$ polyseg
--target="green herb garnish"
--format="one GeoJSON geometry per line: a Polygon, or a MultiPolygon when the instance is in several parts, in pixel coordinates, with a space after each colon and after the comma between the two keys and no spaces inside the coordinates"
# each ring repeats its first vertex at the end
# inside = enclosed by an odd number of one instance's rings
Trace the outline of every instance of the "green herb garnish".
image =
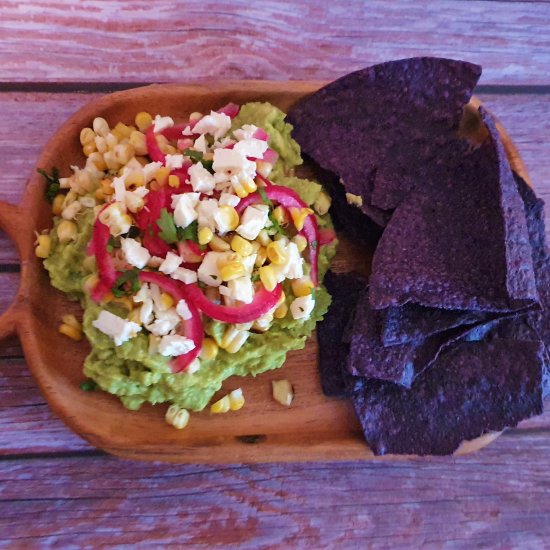
{"type": "Polygon", "coordinates": [[[186,240],[191,240],[198,243],[198,225],[197,221],[194,221],[185,228],[177,227],[177,236],[179,241],[186,240]]]}
{"type": "Polygon", "coordinates": [[[263,202],[267,205],[271,207],[273,207],[273,205],[272,201],[268,198],[265,190],[263,187],[259,187],[258,190],[258,192],[263,202]]]}
{"type": "Polygon", "coordinates": [[[140,286],[138,277],[140,270],[136,268],[126,271],[116,280],[114,285],[112,289],[112,292],[115,297],[121,297],[127,294],[134,294],[139,290],[140,286]]]}
{"type": "Polygon", "coordinates": [[[160,216],[156,223],[160,230],[158,236],[167,243],[170,244],[176,243],[178,240],[177,228],[175,224],[173,216],[170,214],[166,208],[162,208],[160,212],[160,216]]]}
{"type": "Polygon", "coordinates": [[[188,157],[196,163],[201,162],[204,168],[212,172],[213,160],[205,160],[202,152],[193,150],[188,148],[184,150],[183,154],[188,157]]]}
{"type": "Polygon", "coordinates": [[[52,167],[52,174],[50,175],[44,170],[40,168],[37,168],[37,172],[45,178],[47,185],[45,193],[47,198],[48,202],[53,203],[55,196],[59,193],[60,189],[59,175],[59,171],[56,167],[52,167]]]}

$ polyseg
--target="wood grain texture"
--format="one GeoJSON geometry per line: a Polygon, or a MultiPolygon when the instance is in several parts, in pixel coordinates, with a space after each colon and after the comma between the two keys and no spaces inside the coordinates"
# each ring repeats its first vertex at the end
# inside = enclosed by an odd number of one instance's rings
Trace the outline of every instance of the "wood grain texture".
{"type": "Polygon", "coordinates": [[[546,434],[531,432],[520,438],[504,436],[480,453],[469,457],[410,461],[383,464],[366,462],[240,466],[177,466],[126,462],[106,457],[0,460],[0,531],[5,544],[34,546],[39,543],[57,547],[99,547],[103,545],[178,544],[194,548],[349,548],[490,547],[543,548],[550,537],[550,495],[547,465],[550,442],[546,434]]]}
{"type": "Polygon", "coordinates": [[[228,3],[192,0],[181,3],[159,0],[152,9],[149,1],[54,0],[50,2],[6,0],[0,6],[0,32],[3,44],[0,68],[0,81],[137,81],[178,82],[200,78],[265,79],[331,79],[370,64],[391,59],[421,55],[435,55],[462,58],[485,65],[484,83],[549,84],[550,12],[545,2],[524,3],[429,1],[404,0],[399,2],[353,0],[348,2],[280,1],[253,2],[238,0],[228,3]]]}

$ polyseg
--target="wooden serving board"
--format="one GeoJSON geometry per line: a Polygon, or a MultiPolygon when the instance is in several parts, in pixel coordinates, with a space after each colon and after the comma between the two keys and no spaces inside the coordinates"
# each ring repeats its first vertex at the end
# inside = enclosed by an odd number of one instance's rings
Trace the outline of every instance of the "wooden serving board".
{"type": "MultiPolygon", "coordinates": [[[[214,416],[207,411],[192,414],[189,425],[179,432],[164,422],[165,405],[144,406],[137,412],[127,411],[114,396],[101,392],[84,392],[79,388],[83,380],[82,365],[90,346],[85,342],[73,342],[56,331],[62,315],[68,311],[80,314],[79,307],[49,285],[48,275],[34,254],[35,233],[51,226],[51,209],[44,197],[44,184],[40,175],[32,174],[22,202],[18,207],[0,202],[0,225],[16,243],[21,259],[21,283],[15,301],[0,319],[0,338],[18,333],[29,366],[51,408],[72,429],[95,446],[113,454],[128,458],[186,463],[219,463],[369,459],[374,457],[365,442],[350,401],[326,398],[321,391],[317,369],[317,338],[311,337],[304,350],[289,352],[287,362],[281,369],[252,378],[230,378],[224,385],[221,394],[238,387],[243,387],[246,403],[240,411],[214,416]],[[294,403],[288,409],[275,402],[271,395],[271,380],[290,379],[295,391],[294,403]]],[[[251,101],[269,101],[286,112],[297,100],[321,87],[322,82],[289,82],[239,81],[196,85],[154,85],[111,94],[88,104],[63,124],[44,149],[36,165],[49,171],[56,165],[64,176],[70,174],[69,165],[84,163],[78,136],[82,127],[90,126],[94,117],[103,116],[112,126],[118,121],[131,123],[136,112],[143,110],[183,119],[193,111],[207,112],[231,101],[240,104],[251,101]]],[[[333,267],[339,271],[352,269],[367,270],[371,251],[359,250],[341,237],[341,245],[333,267]]],[[[515,148],[503,129],[499,128],[511,162],[515,170],[528,180],[527,173],[515,148]]],[[[458,452],[467,453],[484,446],[499,435],[492,433],[462,445],[458,452]]],[[[475,133],[480,128],[471,118],[468,132],[475,133]]]]}

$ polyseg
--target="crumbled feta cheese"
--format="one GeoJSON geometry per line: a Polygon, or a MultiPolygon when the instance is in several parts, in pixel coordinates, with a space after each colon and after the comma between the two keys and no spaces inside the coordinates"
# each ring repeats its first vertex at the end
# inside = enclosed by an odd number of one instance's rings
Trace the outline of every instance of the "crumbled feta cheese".
{"type": "Polygon", "coordinates": [[[156,320],[151,324],[146,325],[146,327],[153,335],[162,336],[167,334],[174,329],[175,329],[180,322],[180,317],[176,312],[175,308],[170,308],[164,311],[156,311],[155,314],[156,320]]]}
{"type": "Polygon", "coordinates": [[[195,373],[199,370],[201,366],[201,361],[197,358],[191,362],[188,366],[186,370],[186,373],[190,375],[195,373]]]}
{"type": "Polygon", "coordinates": [[[153,122],[154,126],[153,133],[159,133],[168,128],[173,126],[174,122],[172,118],[168,116],[162,117],[157,114],[153,122]]]}
{"type": "Polygon", "coordinates": [[[192,187],[195,192],[201,192],[207,194],[212,194],[216,182],[213,175],[203,166],[200,161],[189,168],[188,173],[192,187]]]}
{"type": "Polygon", "coordinates": [[[83,207],[88,208],[94,208],[96,205],[96,201],[94,197],[88,196],[84,196],[79,199],[79,201],[83,207]]]}
{"type": "Polygon", "coordinates": [[[311,295],[306,295],[308,296],[298,297],[292,302],[290,306],[290,310],[292,315],[295,320],[308,320],[313,310],[315,305],[315,301],[311,295]]]}
{"type": "Polygon", "coordinates": [[[184,136],[192,136],[194,133],[189,125],[188,125],[183,129],[182,134],[184,136]]]}
{"type": "Polygon", "coordinates": [[[131,226],[131,221],[128,215],[126,215],[126,209],[123,203],[114,202],[105,208],[99,215],[100,221],[109,227],[110,233],[115,237],[128,232],[131,226]]]}
{"type": "Polygon", "coordinates": [[[242,153],[233,149],[215,149],[213,161],[214,176],[217,183],[222,183],[226,181],[230,181],[232,177],[243,178],[249,177],[252,178],[256,175],[256,163],[247,159],[242,153]]]}
{"type": "Polygon", "coordinates": [[[141,328],[138,324],[121,318],[103,309],[96,320],[92,322],[92,325],[101,332],[112,338],[116,346],[120,346],[127,341],[137,335],[141,328]]]}
{"type": "Polygon", "coordinates": [[[172,279],[178,280],[186,284],[191,284],[197,282],[197,274],[195,271],[182,267],[178,267],[171,275],[172,279]]]}
{"type": "Polygon", "coordinates": [[[193,132],[199,134],[212,134],[216,140],[225,135],[231,129],[231,118],[227,115],[223,113],[218,113],[212,110],[210,114],[205,116],[197,122],[193,128],[193,132]]]}
{"type": "Polygon", "coordinates": [[[134,157],[133,156],[123,168],[122,171],[122,175],[126,176],[130,174],[131,173],[136,172],[141,173],[143,168],[139,161],[134,157]]]}
{"type": "Polygon", "coordinates": [[[192,318],[192,314],[187,303],[184,299],[180,299],[182,300],[179,300],[176,306],[176,311],[179,316],[184,320],[188,320],[192,318]]]}
{"type": "Polygon", "coordinates": [[[220,197],[219,200],[219,206],[226,205],[234,207],[235,207],[239,204],[240,200],[240,198],[236,195],[231,193],[223,192],[220,197]]]}
{"type": "Polygon", "coordinates": [[[227,283],[227,287],[229,291],[229,296],[234,299],[242,302],[247,304],[253,302],[254,292],[254,288],[252,282],[250,278],[246,276],[243,276],[236,279],[232,280],[227,283]]]}
{"type": "Polygon", "coordinates": [[[111,185],[114,190],[114,197],[117,202],[125,202],[126,187],[125,184],[125,179],[124,175],[119,177],[115,177],[112,182],[111,185]]]}
{"type": "Polygon", "coordinates": [[[291,279],[295,279],[303,277],[303,267],[304,261],[300,254],[300,253],[296,244],[292,242],[287,245],[286,249],[288,253],[288,260],[286,264],[286,270],[285,274],[286,278],[291,279]]]}
{"type": "Polygon", "coordinates": [[[197,272],[198,280],[210,286],[219,287],[221,283],[218,266],[217,267],[218,261],[223,262],[233,253],[229,252],[217,252],[211,251],[204,256],[197,272]]]}
{"type": "Polygon", "coordinates": [[[162,167],[162,163],[160,162],[153,162],[146,164],[143,168],[143,174],[145,183],[149,183],[154,177],[157,171],[162,167]]]}
{"type": "Polygon", "coordinates": [[[258,129],[258,127],[254,125],[250,124],[246,124],[238,129],[233,131],[233,134],[236,139],[240,141],[253,138],[252,137],[258,129]]]}
{"type": "Polygon", "coordinates": [[[147,325],[151,323],[153,319],[153,303],[152,299],[148,298],[144,300],[140,309],[140,320],[143,325],[147,325]]]}
{"type": "Polygon", "coordinates": [[[163,262],[159,267],[159,271],[165,274],[169,275],[175,272],[176,270],[182,262],[182,258],[178,255],[172,252],[168,252],[163,262]]]}
{"type": "Polygon", "coordinates": [[[236,141],[227,136],[218,141],[216,145],[221,148],[226,148],[236,143],[236,141]]]}
{"type": "Polygon", "coordinates": [[[197,206],[198,222],[199,227],[209,227],[212,231],[216,231],[216,226],[214,216],[218,209],[218,201],[215,199],[207,199],[199,202],[197,206]]]}
{"type": "Polygon", "coordinates": [[[249,157],[261,159],[268,148],[268,144],[266,141],[253,138],[241,140],[235,145],[233,150],[237,151],[246,157],[249,157]]]}
{"type": "Polygon", "coordinates": [[[242,262],[245,268],[246,273],[250,276],[251,276],[254,268],[257,255],[256,253],[253,254],[242,258],[242,262]]]}
{"type": "Polygon", "coordinates": [[[143,186],[144,187],[139,187],[133,191],[126,191],[124,197],[124,201],[128,209],[132,212],[136,212],[144,206],[143,199],[149,192],[149,189],[143,186]]]}
{"type": "Polygon", "coordinates": [[[236,228],[236,232],[244,238],[250,240],[256,239],[259,233],[264,227],[268,221],[268,217],[269,209],[268,205],[257,205],[248,206],[242,215],[240,225],[236,228]]]}
{"type": "Polygon", "coordinates": [[[167,335],[162,337],[158,347],[159,353],[164,356],[177,356],[185,354],[196,348],[194,342],[190,339],[184,336],[176,335],[167,335]]]}
{"type": "Polygon", "coordinates": [[[129,238],[121,238],[121,245],[122,251],[127,262],[131,265],[140,269],[142,269],[147,263],[150,258],[150,252],[144,247],[137,240],[129,238]]]}
{"type": "Polygon", "coordinates": [[[177,226],[184,228],[191,224],[195,220],[199,217],[195,209],[195,208],[199,202],[200,193],[186,193],[178,195],[173,195],[171,205],[174,210],[174,221],[177,226]]]}
{"type": "Polygon", "coordinates": [[[146,300],[151,298],[149,283],[145,283],[143,284],[142,284],[139,290],[133,297],[133,301],[136,303],[143,302],[146,300]]]}
{"type": "Polygon", "coordinates": [[[173,170],[182,168],[184,160],[184,159],[183,155],[179,154],[167,154],[166,156],[165,165],[169,170],[173,170]]]}
{"type": "Polygon", "coordinates": [[[200,137],[195,140],[193,145],[192,148],[193,150],[198,151],[204,154],[206,154],[208,149],[208,145],[204,134],[203,133],[200,137]]]}

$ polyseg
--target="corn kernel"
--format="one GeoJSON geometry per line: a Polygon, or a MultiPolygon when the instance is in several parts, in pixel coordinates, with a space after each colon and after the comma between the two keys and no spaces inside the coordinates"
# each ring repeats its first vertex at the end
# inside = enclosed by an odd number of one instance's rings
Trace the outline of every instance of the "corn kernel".
{"type": "Polygon", "coordinates": [[[201,227],[198,231],[198,241],[200,245],[205,245],[209,243],[212,239],[214,235],[212,231],[209,227],[201,227]]]}
{"type": "Polygon", "coordinates": [[[286,302],[286,301],[277,306],[277,307],[274,312],[274,316],[276,319],[280,319],[285,318],[288,312],[288,306],[286,302]]]}
{"type": "Polygon", "coordinates": [[[230,410],[235,411],[239,410],[244,406],[245,402],[244,396],[241,388],[231,391],[228,396],[230,404],[230,410]]]}
{"type": "Polygon", "coordinates": [[[120,305],[128,311],[132,311],[134,307],[133,300],[129,296],[125,296],[115,297],[111,292],[103,301],[113,304],[120,305]]]}
{"type": "Polygon", "coordinates": [[[251,242],[236,234],[231,241],[231,248],[243,257],[249,256],[254,253],[254,248],[251,242]]]}
{"type": "Polygon", "coordinates": [[[288,380],[278,380],[276,381],[272,381],[272,388],[273,398],[282,405],[288,407],[291,405],[294,397],[294,394],[292,386],[288,380]]]}
{"type": "Polygon", "coordinates": [[[161,306],[166,310],[174,306],[175,303],[174,300],[170,294],[163,292],[161,295],[161,306]]]}
{"type": "Polygon", "coordinates": [[[252,328],[256,331],[262,332],[266,332],[270,327],[274,317],[274,315],[270,313],[266,313],[254,321],[252,328]]]}
{"type": "Polygon", "coordinates": [[[221,252],[229,251],[231,249],[229,243],[217,235],[214,235],[208,244],[211,250],[221,252]]]}
{"type": "Polygon", "coordinates": [[[291,281],[291,287],[293,292],[296,297],[302,297],[310,295],[313,288],[315,288],[313,282],[308,278],[303,278],[299,279],[295,279],[291,281]]]}
{"type": "Polygon", "coordinates": [[[103,154],[108,151],[108,147],[106,139],[104,137],[97,135],[99,136],[96,136],[94,141],[96,148],[96,149],[99,153],[103,154]]]}
{"type": "Polygon", "coordinates": [[[210,412],[215,414],[226,413],[230,410],[230,402],[229,397],[230,396],[226,395],[211,405],[210,412]]]}
{"type": "Polygon", "coordinates": [[[218,344],[211,338],[204,338],[203,341],[201,351],[199,357],[204,360],[210,360],[215,359],[218,353],[218,344]]]}
{"type": "Polygon", "coordinates": [[[225,282],[233,280],[243,276],[246,274],[246,269],[244,265],[241,260],[237,259],[238,260],[231,260],[225,263],[219,267],[219,273],[221,280],[225,282]]]}
{"type": "Polygon", "coordinates": [[[127,164],[134,155],[134,149],[132,145],[128,143],[123,144],[118,144],[114,149],[114,153],[116,161],[122,165],[127,164]]]}
{"type": "Polygon", "coordinates": [[[120,168],[121,164],[117,159],[116,155],[114,151],[107,151],[103,156],[104,162],[108,170],[117,170],[120,168]]]}
{"type": "Polygon", "coordinates": [[[306,249],[307,245],[307,238],[302,235],[295,235],[292,240],[296,245],[300,253],[304,251],[306,249]]]}
{"type": "Polygon", "coordinates": [[[279,242],[282,246],[286,247],[289,243],[290,242],[288,238],[284,235],[280,234],[276,234],[273,240],[279,242]]]}
{"type": "Polygon", "coordinates": [[[88,156],[88,160],[95,165],[96,169],[99,171],[105,171],[107,167],[104,157],[101,153],[100,153],[96,151],[94,152],[93,152],[88,156]]]}
{"type": "Polygon", "coordinates": [[[161,151],[167,154],[170,152],[169,149],[171,147],[167,138],[161,134],[157,134],[156,133],[155,138],[161,151]]]}
{"type": "Polygon", "coordinates": [[[49,235],[39,235],[37,238],[37,245],[35,249],[35,255],[40,258],[44,259],[48,257],[51,251],[51,239],[49,235]]]}
{"type": "Polygon", "coordinates": [[[146,130],[152,123],[153,118],[150,113],[143,111],[136,113],[134,121],[135,124],[140,131],[146,130]]]}
{"type": "Polygon", "coordinates": [[[244,198],[257,189],[257,186],[253,179],[248,176],[244,176],[239,178],[236,182],[232,182],[233,189],[238,197],[244,198]]]}
{"type": "Polygon", "coordinates": [[[272,263],[276,265],[282,265],[289,261],[289,256],[288,252],[284,247],[283,241],[273,241],[268,245],[267,250],[267,256],[272,263]]]}
{"type": "Polygon", "coordinates": [[[160,167],[155,174],[154,178],[158,183],[161,187],[167,184],[168,178],[170,171],[170,169],[166,167],[160,167]]]}
{"type": "Polygon", "coordinates": [[[271,239],[268,233],[265,229],[262,229],[258,235],[257,239],[256,239],[262,246],[266,247],[271,243],[271,239]]]}
{"type": "Polygon", "coordinates": [[[264,287],[270,292],[274,290],[277,284],[277,279],[276,274],[274,268],[270,265],[266,266],[263,266],[259,268],[260,279],[264,287]]]}
{"type": "Polygon", "coordinates": [[[73,326],[63,323],[58,328],[58,332],[70,338],[75,341],[81,340],[82,336],[82,330],[78,329],[73,326]]]}
{"type": "Polygon", "coordinates": [[[289,222],[289,219],[288,214],[286,210],[283,206],[279,205],[273,210],[272,214],[273,218],[278,224],[282,226],[286,226],[289,222]]]}
{"type": "Polygon", "coordinates": [[[57,194],[59,195],[56,195],[52,203],[52,213],[58,217],[61,213],[63,209],[63,204],[65,199],[65,195],[61,194],[57,194]]]}
{"type": "Polygon", "coordinates": [[[81,129],[80,136],[80,142],[82,146],[94,141],[96,135],[94,131],[90,128],[86,127],[81,129]]]}
{"type": "Polygon", "coordinates": [[[185,409],[181,408],[176,404],[172,404],[167,410],[165,414],[165,419],[166,423],[172,426],[177,429],[182,429],[186,427],[189,421],[190,416],[189,412],[185,409]]]}
{"type": "Polygon", "coordinates": [[[139,187],[144,185],[144,177],[142,172],[136,171],[132,171],[126,176],[125,183],[126,188],[139,187]]]}
{"type": "Polygon", "coordinates": [[[120,136],[119,141],[120,139],[121,138],[129,138],[133,130],[131,127],[121,122],[118,122],[112,130],[113,134],[120,136]]]}
{"type": "Polygon", "coordinates": [[[79,194],[84,194],[91,191],[94,187],[94,184],[92,180],[88,171],[84,170],[79,170],[74,174],[73,181],[71,188],[79,194]]]}
{"type": "Polygon", "coordinates": [[[256,253],[255,266],[259,267],[263,266],[267,259],[267,249],[264,247],[260,247],[256,253]]]}
{"type": "Polygon", "coordinates": [[[203,119],[203,114],[199,112],[192,112],[189,116],[189,120],[190,122],[194,122],[200,120],[202,117],[203,119]]]}
{"type": "Polygon", "coordinates": [[[83,270],[87,273],[92,273],[96,268],[96,261],[95,256],[86,256],[84,260],[82,262],[82,266],[83,270]]]}
{"type": "Polygon", "coordinates": [[[142,132],[135,131],[130,134],[129,142],[134,148],[136,155],[146,155],[147,153],[146,137],[142,132]]]}
{"type": "Polygon", "coordinates": [[[239,216],[236,210],[233,206],[227,205],[223,205],[218,208],[219,214],[223,220],[224,224],[228,231],[232,231],[236,229],[239,224],[239,216]]]}
{"type": "Polygon", "coordinates": [[[107,146],[109,151],[114,151],[116,147],[119,143],[119,141],[118,137],[111,133],[109,133],[105,138],[107,146]]]}
{"type": "Polygon", "coordinates": [[[328,211],[331,205],[331,197],[322,190],[315,201],[313,206],[316,212],[320,215],[325,215],[328,211]]]}
{"type": "Polygon", "coordinates": [[[233,325],[229,325],[224,333],[220,343],[220,347],[225,350],[229,353],[235,353],[240,350],[248,338],[250,334],[247,330],[240,330],[233,325]]]}
{"type": "Polygon", "coordinates": [[[76,236],[77,231],[77,227],[75,223],[71,221],[67,220],[62,220],[57,227],[57,235],[60,243],[65,244],[73,240],[76,236]]]}
{"type": "Polygon", "coordinates": [[[306,218],[314,213],[312,209],[308,208],[300,208],[292,207],[289,209],[292,220],[295,226],[298,231],[302,231],[306,218]]]}
{"type": "Polygon", "coordinates": [[[97,148],[95,143],[96,142],[92,141],[88,143],[86,143],[83,147],[83,152],[86,157],[91,157],[92,153],[97,152],[97,148]]]}
{"type": "Polygon", "coordinates": [[[261,175],[265,178],[269,177],[271,173],[273,166],[271,163],[262,160],[258,160],[257,162],[256,160],[256,169],[257,173],[261,175]]]}
{"type": "Polygon", "coordinates": [[[178,188],[180,184],[180,180],[178,176],[176,175],[169,175],[168,178],[168,186],[172,187],[173,188],[178,188]]]}
{"type": "Polygon", "coordinates": [[[93,131],[97,134],[103,137],[105,137],[109,134],[110,130],[109,126],[107,122],[104,118],[100,117],[96,117],[93,121],[93,131]]]}
{"type": "Polygon", "coordinates": [[[71,326],[79,330],[82,330],[82,326],[81,324],[76,318],[73,314],[66,314],[62,316],[62,322],[67,325],[71,326]]]}

